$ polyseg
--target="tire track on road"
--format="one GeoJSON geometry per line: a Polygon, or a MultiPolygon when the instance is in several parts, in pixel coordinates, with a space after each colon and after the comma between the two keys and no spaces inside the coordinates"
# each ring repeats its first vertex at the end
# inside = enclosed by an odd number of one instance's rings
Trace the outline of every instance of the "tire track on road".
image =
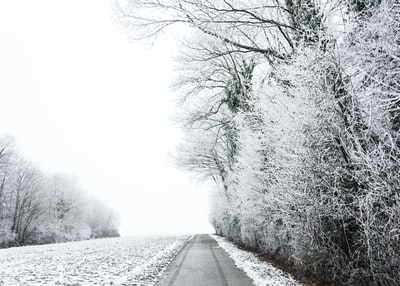
{"type": "Polygon", "coordinates": [[[155,286],[243,286],[254,286],[250,278],[242,271],[236,267],[233,261],[224,250],[220,248],[214,238],[207,234],[198,234],[190,241],[191,245],[187,245],[178,256],[169,269],[163,280],[155,286]]]}
{"type": "Polygon", "coordinates": [[[183,258],[182,256],[182,260],[179,264],[179,265],[176,270],[172,278],[168,284],[168,286],[172,286],[174,285],[176,280],[179,275],[183,265],[190,250],[196,241],[197,239],[197,235],[196,237],[195,235],[194,240],[193,239],[189,242],[190,244],[190,246],[186,249],[183,258]]]}
{"type": "Polygon", "coordinates": [[[212,246],[210,244],[210,249],[211,251],[216,264],[218,273],[221,281],[221,285],[224,286],[229,286],[225,276],[222,270],[222,268],[216,256],[212,246]]]}

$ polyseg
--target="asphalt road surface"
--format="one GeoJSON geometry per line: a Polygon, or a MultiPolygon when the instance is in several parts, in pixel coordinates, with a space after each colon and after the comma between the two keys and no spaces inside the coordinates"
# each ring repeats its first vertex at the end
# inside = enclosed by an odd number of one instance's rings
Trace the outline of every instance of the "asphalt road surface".
{"type": "Polygon", "coordinates": [[[219,247],[217,242],[211,237],[205,234],[201,234],[195,236],[184,248],[177,256],[167,269],[165,275],[156,286],[253,286],[251,279],[242,271],[235,266],[233,261],[224,250],[219,247]]]}

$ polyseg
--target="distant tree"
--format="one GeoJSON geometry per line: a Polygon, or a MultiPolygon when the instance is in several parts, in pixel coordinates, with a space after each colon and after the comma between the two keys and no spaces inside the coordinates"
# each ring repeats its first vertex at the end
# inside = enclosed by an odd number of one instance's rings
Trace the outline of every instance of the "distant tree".
{"type": "Polygon", "coordinates": [[[10,208],[10,193],[8,187],[11,172],[10,167],[14,149],[13,139],[6,137],[1,137],[0,140],[0,247],[7,244],[15,238],[11,231],[10,208]]]}
{"type": "Polygon", "coordinates": [[[70,177],[60,174],[56,174],[46,177],[45,181],[46,195],[46,206],[47,204],[46,215],[47,220],[38,230],[41,234],[41,240],[49,242],[55,242],[75,240],[85,239],[89,238],[89,229],[84,218],[85,206],[82,191],[78,186],[75,178],[70,177]]]}
{"type": "Polygon", "coordinates": [[[16,237],[15,242],[19,245],[23,245],[29,242],[33,239],[30,235],[43,212],[44,206],[42,205],[41,194],[43,190],[43,177],[39,170],[36,168],[29,162],[17,156],[15,159],[13,168],[15,169],[10,186],[11,188],[11,215],[12,221],[11,232],[15,234],[16,237]]]}
{"type": "Polygon", "coordinates": [[[13,141],[8,138],[0,138],[0,247],[17,246],[31,244],[38,244],[80,240],[90,238],[119,236],[118,230],[117,217],[114,211],[93,199],[86,199],[86,195],[79,187],[76,179],[62,174],[47,175],[42,173],[36,166],[19,155],[13,145],[13,141]]]}
{"type": "Polygon", "coordinates": [[[90,229],[90,238],[120,237],[118,230],[118,218],[116,214],[113,210],[97,200],[92,198],[88,198],[86,205],[86,217],[85,219],[90,229]]]}

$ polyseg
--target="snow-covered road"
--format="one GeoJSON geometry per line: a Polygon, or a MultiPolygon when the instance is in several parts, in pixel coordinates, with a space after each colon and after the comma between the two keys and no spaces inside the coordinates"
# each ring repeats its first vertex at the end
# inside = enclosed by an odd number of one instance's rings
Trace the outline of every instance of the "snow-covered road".
{"type": "Polygon", "coordinates": [[[152,285],[158,278],[161,273],[184,245],[189,236],[150,236],[146,237],[120,238],[103,239],[47,245],[12,248],[0,250],[0,285],[18,286],[23,285],[131,285],[152,285]]]}

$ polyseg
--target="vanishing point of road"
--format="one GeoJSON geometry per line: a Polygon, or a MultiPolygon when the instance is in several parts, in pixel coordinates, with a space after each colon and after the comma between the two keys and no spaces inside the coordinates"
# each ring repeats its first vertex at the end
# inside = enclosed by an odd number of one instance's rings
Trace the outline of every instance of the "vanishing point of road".
{"type": "Polygon", "coordinates": [[[201,234],[194,237],[183,249],[169,266],[166,271],[165,275],[156,286],[253,286],[251,279],[242,271],[236,267],[233,261],[224,250],[219,247],[217,242],[211,237],[205,234],[201,234]]]}

